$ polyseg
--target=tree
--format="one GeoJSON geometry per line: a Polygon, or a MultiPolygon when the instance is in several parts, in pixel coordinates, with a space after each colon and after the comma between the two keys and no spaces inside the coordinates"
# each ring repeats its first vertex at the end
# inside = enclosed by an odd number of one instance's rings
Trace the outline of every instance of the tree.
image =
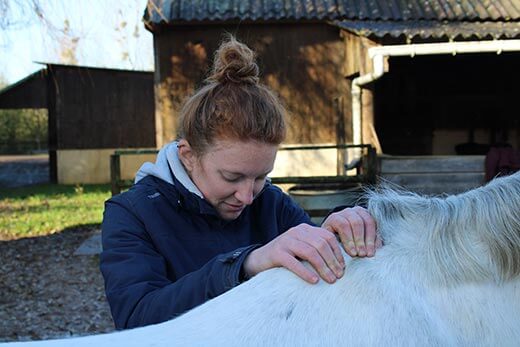
{"type": "Polygon", "coordinates": [[[22,109],[20,110],[0,110],[0,152],[12,154],[21,153],[29,153],[35,151],[40,151],[46,149],[48,134],[47,115],[47,111],[43,109],[22,109]]]}
{"type": "MultiPolygon", "coordinates": [[[[13,42],[7,42],[9,35],[2,35],[2,32],[10,32],[18,30],[37,27],[41,35],[41,39],[45,47],[43,55],[45,60],[72,65],[81,64],[91,66],[112,66],[117,65],[128,68],[148,68],[153,65],[151,41],[151,34],[143,35],[144,25],[141,20],[147,0],[134,0],[119,2],[111,0],[52,1],[46,0],[0,0],[0,48],[9,46],[13,42]],[[83,17],[77,13],[88,13],[90,17],[97,18],[96,21],[83,21],[83,17]],[[143,50],[143,43],[150,44],[149,49],[143,50]],[[48,57],[51,52],[54,56],[48,57]]],[[[150,7],[152,2],[147,2],[150,7]]]]}
{"type": "Polygon", "coordinates": [[[63,34],[59,41],[60,43],[60,62],[70,65],[77,65],[78,61],[76,56],[76,52],[78,43],[81,37],[72,35],[71,34],[70,24],[68,20],[64,20],[64,25],[63,34]]]}
{"type": "Polygon", "coordinates": [[[30,15],[34,14],[38,15],[41,11],[41,6],[39,6],[39,0],[31,0],[27,1],[21,0],[0,0],[0,29],[4,30],[9,29],[15,29],[22,25],[27,25],[30,19],[30,15]]]}
{"type": "MultiPolygon", "coordinates": [[[[72,31],[69,21],[65,20],[62,27],[57,25],[51,20],[52,16],[47,13],[39,0],[0,0],[0,31],[16,30],[33,25],[35,21],[39,23],[41,28],[45,30],[52,43],[58,43],[58,56],[61,62],[67,64],[77,64],[76,54],[76,50],[80,37],[72,31]]],[[[0,42],[0,45],[9,46],[10,42],[0,42]]]]}

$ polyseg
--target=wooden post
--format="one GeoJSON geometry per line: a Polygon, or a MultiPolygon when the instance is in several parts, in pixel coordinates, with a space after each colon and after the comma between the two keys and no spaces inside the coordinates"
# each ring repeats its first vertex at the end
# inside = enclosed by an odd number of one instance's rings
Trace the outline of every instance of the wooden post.
{"type": "Polygon", "coordinates": [[[377,158],[377,154],[376,150],[373,146],[369,146],[367,149],[367,165],[366,176],[368,183],[374,184],[377,183],[378,163],[377,158]]]}
{"type": "MultiPolygon", "coordinates": [[[[343,110],[343,106],[344,98],[341,96],[334,98],[334,107],[336,115],[336,145],[344,145],[346,142],[345,126],[343,110]]],[[[337,175],[343,175],[345,172],[345,166],[346,160],[345,156],[346,150],[338,147],[337,150],[337,175]]]]}
{"type": "Polygon", "coordinates": [[[110,156],[110,163],[111,185],[111,190],[112,196],[113,196],[120,193],[121,192],[121,188],[119,184],[121,178],[120,161],[120,155],[116,152],[110,156]]]}

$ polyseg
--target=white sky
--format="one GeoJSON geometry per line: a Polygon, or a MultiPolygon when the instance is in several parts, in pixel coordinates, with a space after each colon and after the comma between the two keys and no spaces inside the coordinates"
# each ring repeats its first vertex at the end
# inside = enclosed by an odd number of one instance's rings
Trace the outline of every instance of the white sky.
{"type": "MultiPolygon", "coordinates": [[[[144,28],[142,18],[147,0],[39,0],[46,18],[57,29],[53,30],[41,22],[29,8],[23,13],[12,11],[13,20],[22,19],[15,25],[10,25],[7,30],[0,31],[0,78],[11,84],[44,67],[36,62],[64,63],[60,58],[60,42],[64,36],[61,31],[65,26],[65,20],[69,22],[71,37],[79,37],[76,53],[78,65],[153,71],[153,38],[151,33],[144,28]],[[128,52],[128,58],[123,58],[124,52],[128,52]],[[126,21],[126,26],[120,26],[126,21]]],[[[7,0],[12,9],[16,8],[14,0],[7,0]]],[[[17,0],[28,4],[28,0],[17,0]]]]}

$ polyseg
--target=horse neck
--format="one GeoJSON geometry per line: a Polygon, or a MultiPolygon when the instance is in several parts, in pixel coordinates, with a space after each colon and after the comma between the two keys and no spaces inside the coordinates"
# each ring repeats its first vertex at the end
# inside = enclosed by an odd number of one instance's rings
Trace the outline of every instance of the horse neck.
{"type": "MultiPolygon", "coordinates": [[[[474,191],[446,198],[424,197],[413,194],[385,191],[381,194],[372,196],[369,201],[369,210],[376,218],[380,232],[385,243],[392,247],[393,261],[408,262],[414,264],[408,268],[427,280],[443,285],[454,285],[466,282],[483,281],[498,281],[519,274],[515,266],[520,254],[514,254],[514,247],[507,247],[506,242],[496,242],[497,238],[507,240],[511,238],[508,234],[508,226],[502,225],[500,230],[493,226],[493,222],[502,219],[503,211],[493,205],[495,200],[485,196],[489,191],[474,191]]],[[[518,247],[516,253],[520,252],[518,247]]]]}

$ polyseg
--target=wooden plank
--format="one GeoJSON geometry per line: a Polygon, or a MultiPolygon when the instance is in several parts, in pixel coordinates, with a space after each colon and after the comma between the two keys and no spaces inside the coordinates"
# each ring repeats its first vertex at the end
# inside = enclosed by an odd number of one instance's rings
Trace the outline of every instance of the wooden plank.
{"type": "Polygon", "coordinates": [[[120,154],[116,153],[110,156],[111,185],[111,191],[112,195],[120,194],[122,187],[128,187],[132,185],[127,182],[122,182],[121,179],[120,154]]]}
{"type": "Polygon", "coordinates": [[[359,54],[360,46],[359,37],[356,36],[344,30],[341,30],[341,35],[344,39],[345,53],[345,59],[343,69],[343,73],[345,77],[349,78],[353,76],[358,75],[360,71],[359,63],[359,59],[360,53],[359,54]]]}
{"type": "Polygon", "coordinates": [[[274,184],[316,184],[339,183],[362,182],[370,183],[366,175],[361,175],[351,176],[339,175],[337,176],[310,176],[288,177],[272,177],[270,181],[274,184]]]}
{"type": "Polygon", "coordinates": [[[389,182],[390,185],[395,185],[418,193],[427,194],[456,194],[481,186],[484,182],[484,173],[474,172],[476,173],[431,173],[427,174],[423,173],[393,174],[383,174],[380,178],[379,182],[389,182]]]}
{"type": "Polygon", "coordinates": [[[405,157],[384,157],[380,158],[380,162],[381,174],[435,172],[484,172],[484,166],[485,156],[436,156],[414,157],[407,156],[405,157]]]}

